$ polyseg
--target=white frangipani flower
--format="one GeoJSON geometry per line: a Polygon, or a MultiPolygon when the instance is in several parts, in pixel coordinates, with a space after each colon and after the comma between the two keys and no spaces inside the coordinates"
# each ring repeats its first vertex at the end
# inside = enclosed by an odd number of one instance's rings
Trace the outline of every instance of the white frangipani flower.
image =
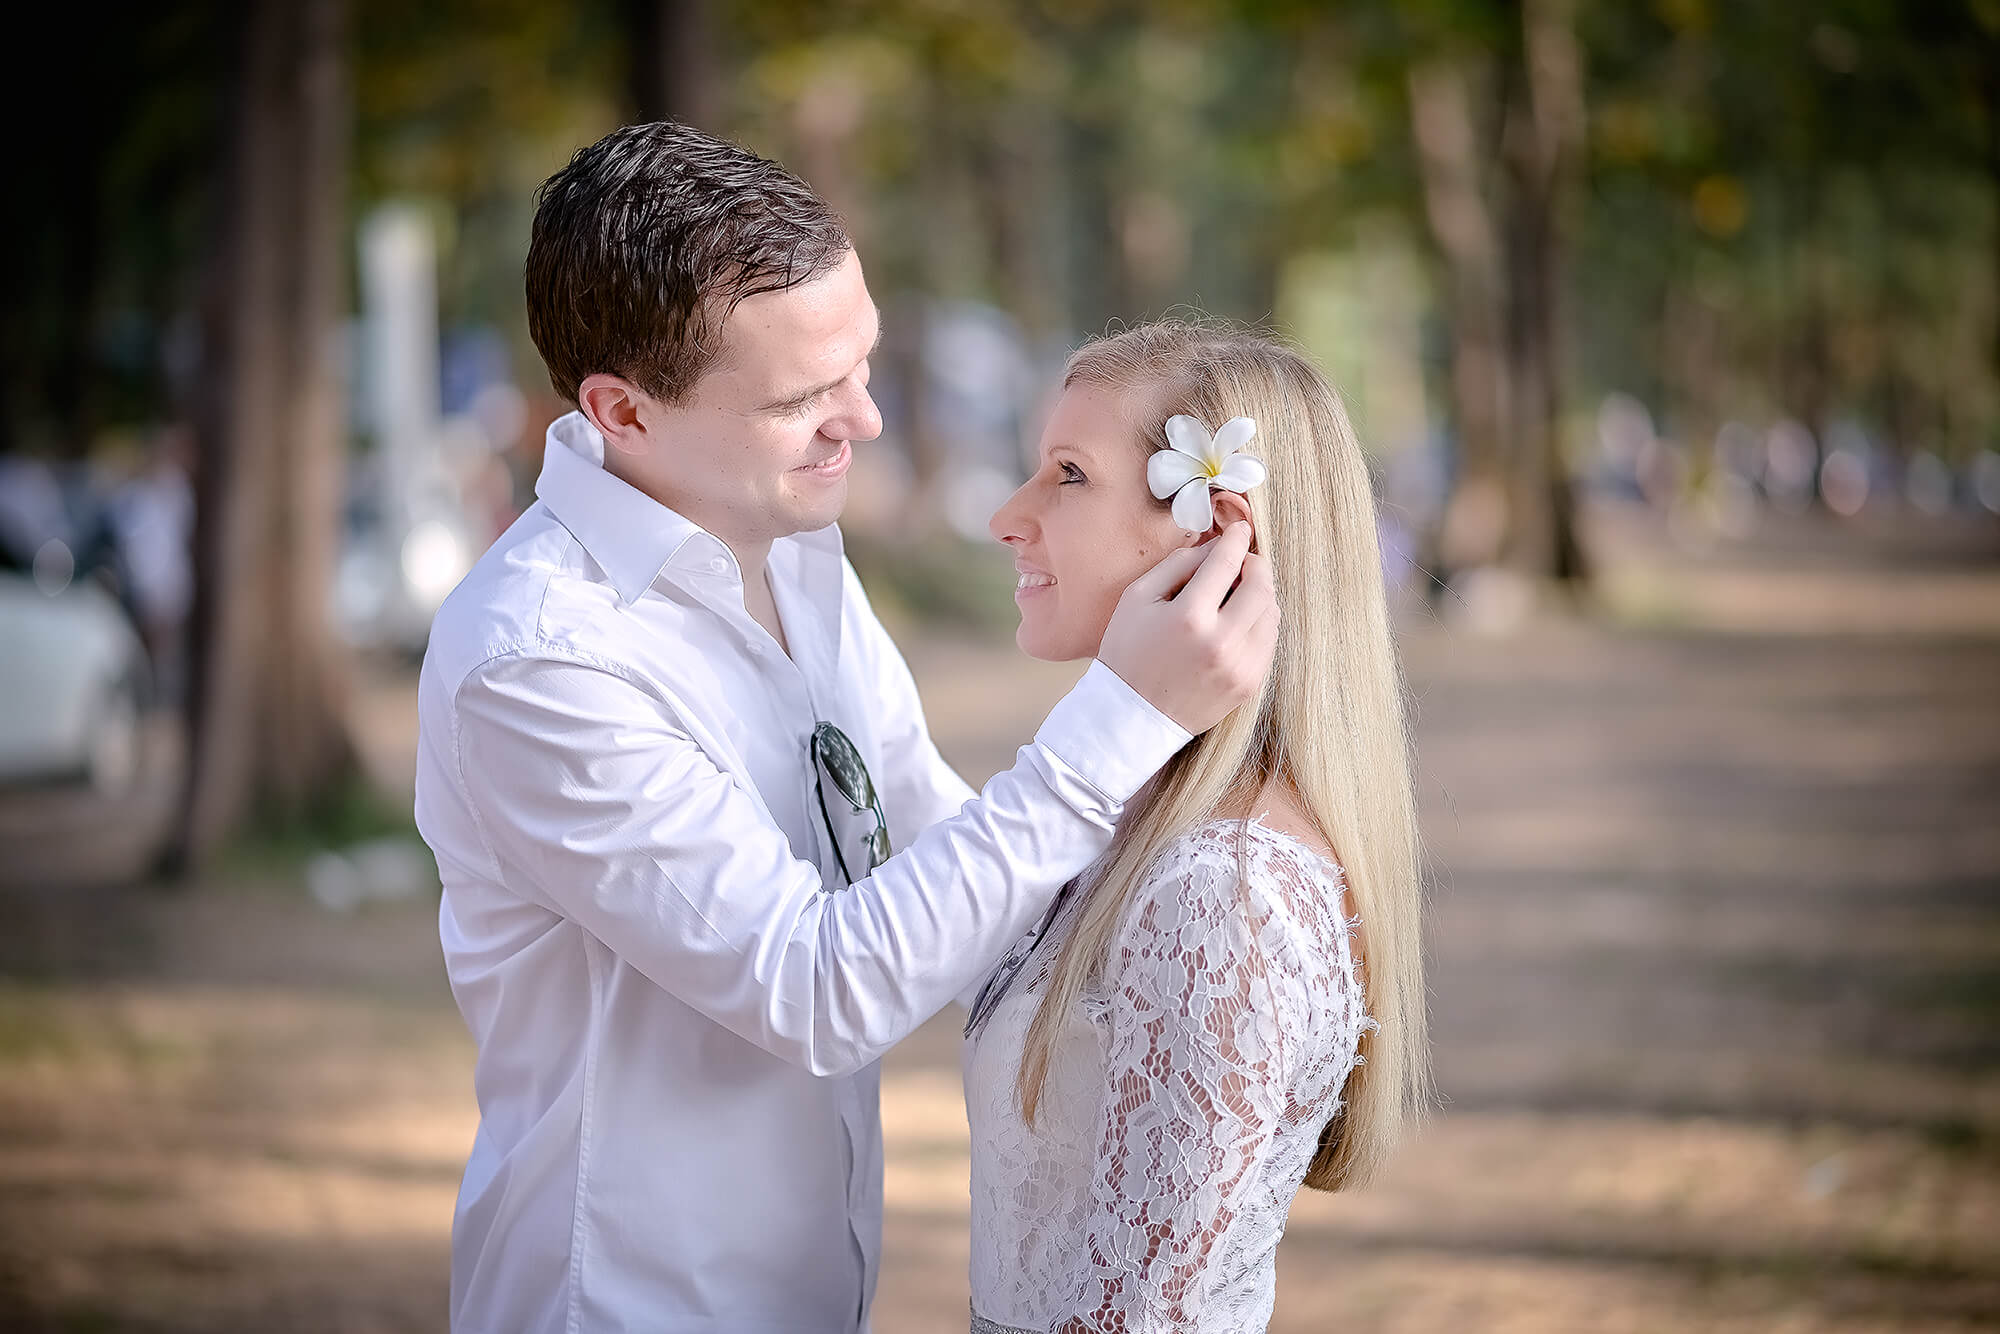
{"type": "Polygon", "coordinates": [[[1266,480],[1266,468],[1257,457],[1239,452],[1256,434],[1256,423],[1248,417],[1233,417],[1211,436],[1207,428],[1193,417],[1178,414],[1169,418],[1164,429],[1171,448],[1153,452],[1147,464],[1148,485],[1156,500],[1173,496],[1172,515],[1183,530],[1199,533],[1207,531],[1214,523],[1211,487],[1243,493],[1266,480]]]}

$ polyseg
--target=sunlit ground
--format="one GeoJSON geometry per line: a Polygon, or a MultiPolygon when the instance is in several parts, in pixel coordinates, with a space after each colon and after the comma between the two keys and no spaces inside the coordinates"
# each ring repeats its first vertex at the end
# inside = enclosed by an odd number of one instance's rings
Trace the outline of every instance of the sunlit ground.
{"type": "MultiPolygon", "coordinates": [[[[1619,538],[1609,590],[1623,629],[1544,621],[1506,638],[1410,627],[1425,830],[1435,862],[1433,1008],[1444,1110],[1376,1188],[1352,1197],[1303,1196],[1281,1254],[1276,1331],[1955,1331],[2000,1325],[2000,549],[2000,541],[1890,532],[1847,554],[1810,524],[1694,561],[1661,559],[1656,542],[1619,538]]],[[[451,1203],[473,1127],[469,1047],[440,977],[429,905],[381,905],[341,918],[314,908],[289,874],[241,869],[182,893],[20,891],[0,900],[0,1329],[415,1331],[442,1328],[451,1203]]],[[[945,1016],[886,1062],[887,1258],[875,1320],[880,1334],[963,1328],[966,1148],[953,1017],[945,1016]]],[[[1002,764],[1071,673],[1021,665],[1010,649],[919,638],[910,653],[946,751],[973,777],[1002,764]]],[[[407,684],[371,690],[362,723],[390,749],[409,724],[407,684]]]]}

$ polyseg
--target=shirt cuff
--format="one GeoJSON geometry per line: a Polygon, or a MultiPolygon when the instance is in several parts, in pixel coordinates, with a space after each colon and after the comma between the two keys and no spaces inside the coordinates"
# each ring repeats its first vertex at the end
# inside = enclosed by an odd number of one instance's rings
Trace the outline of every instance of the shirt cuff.
{"type": "Polygon", "coordinates": [[[1122,805],[1193,737],[1190,733],[1149,703],[1101,661],[1093,661],[1079,682],[1050,712],[1034,739],[1107,797],[1122,805]]]}

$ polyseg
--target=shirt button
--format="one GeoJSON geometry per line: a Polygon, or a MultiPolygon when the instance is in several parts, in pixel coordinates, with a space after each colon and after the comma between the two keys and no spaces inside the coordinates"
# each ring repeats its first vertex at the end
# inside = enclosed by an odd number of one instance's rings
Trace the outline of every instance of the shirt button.
{"type": "Polygon", "coordinates": [[[725,573],[728,569],[728,560],[719,556],[714,558],[710,562],[710,568],[712,572],[719,574],[725,573]]]}
{"type": "Polygon", "coordinates": [[[751,656],[756,657],[761,657],[765,651],[764,646],[760,643],[751,640],[747,647],[751,656]]]}

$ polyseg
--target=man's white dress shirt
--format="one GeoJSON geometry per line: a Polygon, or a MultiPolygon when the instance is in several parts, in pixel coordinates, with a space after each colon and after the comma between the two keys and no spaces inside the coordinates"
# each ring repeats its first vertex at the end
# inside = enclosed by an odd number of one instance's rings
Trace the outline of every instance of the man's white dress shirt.
{"type": "MultiPolygon", "coordinates": [[[[774,542],[767,569],[790,654],[746,613],[738,565],[723,542],[603,470],[603,440],[576,412],[551,425],[536,503],[491,548],[437,614],[421,676],[417,819],[442,874],[440,932],[451,986],[478,1048],[475,1082],[481,1120],[460,1191],[453,1235],[451,1315],[456,1331],[853,1331],[864,1326],[877,1272],[882,1207],[877,1058],[982,976],[1107,843],[1123,803],[1189,736],[1097,663],[976,801],[932,746],[909,671],[868,605],[833,528],[774,542]],[[882,796],[898,855],[851,888],[838,882],[822,831],[808,746],[816,721],[835,722],[857,745],[882,796]]],[[[829,784],[827,797],[850,850],[867,834],[829,784]]]]}

